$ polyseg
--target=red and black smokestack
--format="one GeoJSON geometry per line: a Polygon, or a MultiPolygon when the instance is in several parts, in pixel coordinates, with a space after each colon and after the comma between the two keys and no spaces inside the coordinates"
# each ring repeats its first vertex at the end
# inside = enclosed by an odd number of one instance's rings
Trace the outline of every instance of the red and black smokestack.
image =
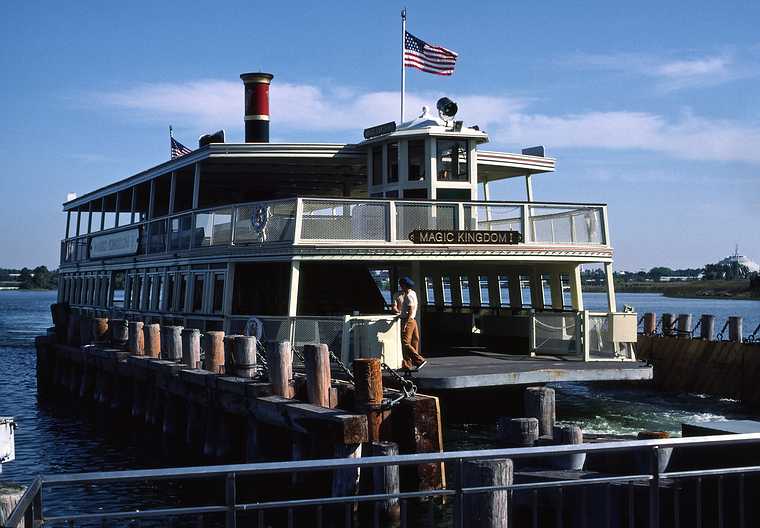
{"type": "Polygon", "coordinates": [[[269,90],[270,84],[273,78],[273,74],[258,72],[241,74],[240,77],[243,80],[245,89],[245,143],[269,143],[269,90]]]}

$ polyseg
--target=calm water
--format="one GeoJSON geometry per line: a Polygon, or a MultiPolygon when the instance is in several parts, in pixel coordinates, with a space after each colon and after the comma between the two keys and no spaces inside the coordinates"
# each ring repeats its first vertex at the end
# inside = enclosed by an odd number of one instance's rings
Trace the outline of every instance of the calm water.
{"type": "MultiPolygon", "coordinates": [[[[35,357],[33,339],[51,325],[49,306],[56,298],[52,292],[18,292],[0,291],[0,415],[15,416],[17,423],[17,461],[4,465],[2,479],[12,481],[28,482],[33,475],[42,473],[84,471],[177,465],[178,461],[167,459],[157,450],[146,449],[127,434],[110,432],[67,402],[59,402],[53,407],[40,407],[36,398],[35,357]]],[[[604,433],[634,433],[643,429],[655,429],[679,432],[681,421],[747,417],[751,413],[733,402],[694,394],[666,395],[642,388],[583,384],[558,385],[558,413],[561,420],[579,423],[586,431],[604,433]]],[[[742,315],[745,319],[745,333],[749,333],[760,321],[760,301],[750,301],[670,299],[654,294],[623,294],[618,296],[618,305],[631,304],[639,312],[714,313],[721,323],[729,315],[742,315]]],[[[487,427],[454,426],[446,432],[446,446],[461,448],[492,445],[493,430],[487,427]]],[[[164,488],[148,489],[143,487],[137,495],[144,503],[173,492],[164,488]]],[[[606,308],[605,294],[586,294],[588,308],[606,308]]],[[[88,488],[81,492],[91,503],[107,496],[106,489],[88,488]]],[[[62,502],[58,505],[65,510],[69,504],[62,502]]],[[[48,499],[57,501],[54,492],[48,499]]]]}

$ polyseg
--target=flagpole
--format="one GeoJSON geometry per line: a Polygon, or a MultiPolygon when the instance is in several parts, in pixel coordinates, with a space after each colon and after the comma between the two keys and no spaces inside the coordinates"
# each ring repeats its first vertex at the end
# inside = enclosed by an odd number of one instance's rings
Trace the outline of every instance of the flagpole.
{"type": "Polygon", "coordinates": [[[171,141],[173,138],[173,130],[171,125],[169,125],[170,144],[170,160],[172,157],[172,141],[171,141]]]}
{"type": "Polygon", "coordinates": [[[406,80],[406,76],[404,62],[405,39],[406,31],[406,7],[401,12],[402,25],[401,38],[401,90],[400,113],[400,121],[399,126],[403,125],[404,119],[405,89],[406,80]]]}

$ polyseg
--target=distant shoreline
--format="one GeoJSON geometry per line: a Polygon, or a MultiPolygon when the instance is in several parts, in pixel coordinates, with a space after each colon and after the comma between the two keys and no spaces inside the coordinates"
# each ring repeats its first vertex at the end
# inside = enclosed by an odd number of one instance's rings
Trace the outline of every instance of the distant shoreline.
{"type": "MultiPolygon", "coordinates": [[[[671,298],[714,299],[741,300],[760,300],[760,291],[750,291],[749,281],[725,281],[721,280],[711,281],[696,280],[684,282],[651,282],[615,284],[615,293],[659,293],[671,298]]],[[[582,290],[590,292],[606,292],[606,286],[586,285],[582,290]]]]}

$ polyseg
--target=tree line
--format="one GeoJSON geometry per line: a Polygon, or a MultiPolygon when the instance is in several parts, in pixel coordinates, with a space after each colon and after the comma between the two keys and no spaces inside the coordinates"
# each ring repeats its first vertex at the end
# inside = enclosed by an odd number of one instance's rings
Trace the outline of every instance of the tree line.
{"type": "Polygon", "coordinates": [[[16,286],[20,289],[56,289],[58,282],[58,272],[48,270],[47,266],[39,266],[31,270],[25,267],[20,269],[12,269],[0,268],[0,283],[16,286]]]}

